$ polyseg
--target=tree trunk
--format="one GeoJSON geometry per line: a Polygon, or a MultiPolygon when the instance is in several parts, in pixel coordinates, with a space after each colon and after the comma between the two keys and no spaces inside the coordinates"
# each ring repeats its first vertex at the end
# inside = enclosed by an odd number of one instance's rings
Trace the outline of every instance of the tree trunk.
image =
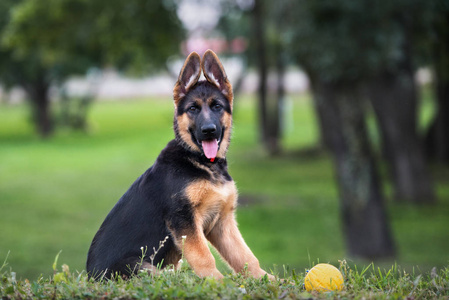
{"type": "Polygon", "coordinates": [[[259,114],[259,125],[261,133],[262,142],[265,143],[266,138],[267,126],[266,122],[267,116],[266,117],[267,95],[266,91],[267,89],[267,84],[268,70],[266,54],[266,46],[264,25],[263,16],[263,5],[262,1],[255,1],[253,11],[253,22],[255,43],[256,55],[256,62],[258,73],[259,80],[258,91],[258,96],[259,104],[258,108],[259,114]]]}
{"type": "Polygon", "coordinates": [[[331,152],[335,163],[337,180],[339,185],[342,220],[347,249],[351,256],[369,259],[376,259],[394,256],[395,250],[385,209],[384,201],[381,191],[375,162],[371,151],[365,124],[365,115],[359,90],[353,86],[338,86],[314,80],[312,87],[320,124],[324,135],[323,139],[327,147],[331,152]]]}
{"type": "Polygon", "coordinates": [[[266,84],[267,90],[266,92],[267,98],[266,126],[266,146],[272,156],[281,152],[281,146],[280,142],[281,138],[282,128],[281,124],[283,109],[285,94],[285,63],[283,59],[282,53],[279,47],[276,47],[276,58],[274,72],[270,74],[266,84]]]}
{"type": "MultiPolygon", "coordinates": [[[[262,142],[270,155],[274,155],[280,153],[280,133],[279,100],[278,93],[280,90],[276,80],[269,80],[268,76],[269,64],[269,60],[267,56],[267,44],[264,25],[264,1],[255,1],[253,11],[253,16],[254,38],[256,53],[256,65],[259,75],[258,97],[259,101],[259,124],[262,142]]],[[[278,71],[275,77],[279,76],[278,71]]],[[[276,55],[280,55],[278,52],[276,55]]]]}
{"type": "Polygon", "coordinates": [[[389,164],[389,168],[394,187],[395,199],[398,201],[404,201],[416,203],[430,203],[435,202],[435,196],[432,181],[427,166],[423,149],[417,133],[417,127],[416,123],[417,119],[417,100],[416,87],[414,81],[413,74],[411,71],[400,74],[383,74],[372,80],[368,86],[368,91],[370,99],[376,115],[383,143],[383,146],[386,158],[389,164]]]}
{"type": "Polygon", "coordinates": [[[49,84],[42,79],[32,83],[26,86],[25,89],[29,97],[29,101],[31,102],[33,116],[33,120],[35,124],[37,132],[42,138],[46,138],[50,136],[53,132],[53,121],[51,117],[50,107],[49,90],[49,84]]]}
{"type": "Polygon", "coordinates": [[[436,115],[428,131],[426,138],[426,150],[428,157],[449,165],[449,11],[447,7],[435,22],[435,30],[437,37],[437,41],[433,46],[433,60],[435,80],[434,86],[436,102],[436,115]]]}
{"type": "Polygon", "coordinates": [[[429,157],[439,162],[449,165],[449,80],[445,80],[436,72],[436,111],[436,115],[428,132],[426,138],[426,150],[428,157],[429,157]]]}
{"type": "MultiPolygon", "coordinates": [[[[284,130],[283,126],[283,120],[285,112],[285,97],[286,93],[285,82],[286,64],[283,53],[283,49],[279,45],[276,57],[276,107],[275,117],[276,123],[276,128],[275,135],[279,145],[283,131],[284,130]]],[[[281,147],[279,146],[279,150],[281,147]]]]}

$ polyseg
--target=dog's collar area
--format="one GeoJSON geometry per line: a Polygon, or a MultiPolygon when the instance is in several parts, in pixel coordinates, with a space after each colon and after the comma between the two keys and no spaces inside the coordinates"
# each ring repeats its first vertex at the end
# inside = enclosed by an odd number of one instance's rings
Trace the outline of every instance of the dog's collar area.
{"type": "Polygon", "coordinates": [[[196,150],[192,149],[191,147],[184,142],[181,138],[177,136],[175,140],[180,147],[185,151],[189,152],[192,157],[198,162],[204,165],[217,164],[221,164],[222,162],[226,162],[226,158],[217,156],[214,158],[209,159],[205,156],[200,147],[197,147],[200,149],[196,150]]]}
{"type": "Polygon", "coordinates": [[[222,163],[226,163],[226,158],[222,157],[218,157],[212,158],[211,159],[207,158],[203,155],[201,155],[200,162],[200,163],[211,166],[216,165],[221,165],[222,163]]]}

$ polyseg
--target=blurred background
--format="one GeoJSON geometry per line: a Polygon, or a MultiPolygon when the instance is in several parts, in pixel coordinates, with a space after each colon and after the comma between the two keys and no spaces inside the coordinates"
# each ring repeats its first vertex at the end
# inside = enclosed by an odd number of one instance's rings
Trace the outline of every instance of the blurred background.
{"type": "Polygon", "coordinates": [[[59,261],[82,272],[91,240],[109,211],[134,180],[152,164],[161,150],[174,136],[172,129],[173,116],[172,89],[185,57],[193,50],[201,55],[210,47],[220,58],[235,89],[233,142],[228,153],[229,167],[240,193],[237,217],[242,234],[264,268],[281,271],[284,267],[301,271],[317,262],[338,263],[339,259],[365,266],[374,261],[380,267],[397,263],[410,272],[422,272],[448,265],[449,256],[449,1],[405,0],[389,1],[227,0],[0,0],[0,261],[6,260],[18,277],[35,279],[39,274],[49,275],[55,255],[62,249],[59,261]]]}

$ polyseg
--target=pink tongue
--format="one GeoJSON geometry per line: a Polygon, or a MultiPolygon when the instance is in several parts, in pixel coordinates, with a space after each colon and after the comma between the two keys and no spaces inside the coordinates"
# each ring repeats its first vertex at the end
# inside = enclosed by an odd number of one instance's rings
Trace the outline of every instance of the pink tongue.
{"type": "Polygon", "coordinates": [[[218,146],[218,142],[215,138],[215,140],[208,140],[210,141],[203,140],[202,143],[203,150],[205,155],[208,159],[212,159],[216,157],[217,156],[218,146]]]}

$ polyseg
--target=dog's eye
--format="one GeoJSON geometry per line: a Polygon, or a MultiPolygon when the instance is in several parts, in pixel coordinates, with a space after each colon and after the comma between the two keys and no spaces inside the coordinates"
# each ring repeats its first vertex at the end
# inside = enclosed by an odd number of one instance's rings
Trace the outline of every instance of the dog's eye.
{"type": "Polygon", "coordinates": [[[189,111],[193,113],[200,111],[198,110],[200,109],[196,106],[194,105],[190,107],[189,106],[189,111]]]}
{"type": "Polygon", "coordinates": [[[212,109],[216,111],[218,111],[222,109],[222,105],[221,105],[217,103],[213,105],[212,104],[212,109]]]}

